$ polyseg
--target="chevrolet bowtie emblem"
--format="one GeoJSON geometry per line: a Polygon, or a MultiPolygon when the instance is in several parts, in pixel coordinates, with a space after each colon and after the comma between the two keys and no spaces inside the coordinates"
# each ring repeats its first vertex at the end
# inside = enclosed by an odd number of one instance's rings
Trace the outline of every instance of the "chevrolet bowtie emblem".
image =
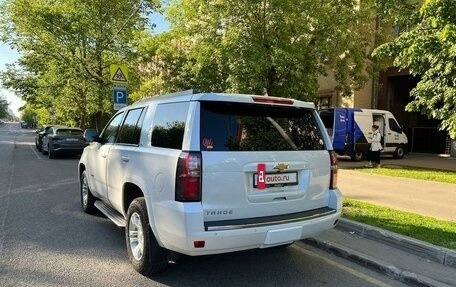
{"type": "Polygon", "coordinates": [[[280,163],[276,165],[273,169],[277,169],[280,173],[281,172],[289,168],[289,165],[287,164],[280,163]]]}

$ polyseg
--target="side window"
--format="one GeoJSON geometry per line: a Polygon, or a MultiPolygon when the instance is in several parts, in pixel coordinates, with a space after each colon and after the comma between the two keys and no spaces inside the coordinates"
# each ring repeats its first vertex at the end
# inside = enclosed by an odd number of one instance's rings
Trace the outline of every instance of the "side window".
{"type": "Polygon", "coordinates": [[[129,111],[126,116],[123,124],[119,133],[117,143],[130,144],[135,145],[139,145],[140,136],[141,128],[141,116],[144,108],[137,109],[133,109],[129,111]]]}
{"type": "Polygon", "coordinates": [[[401,127],[400,127],[394,119],[390,118],[388,119],[389,121],[389,126],[392,131],[399,133],[403,132],[402,131],[401,127]]]}
{"type": "Polygon", "coordinates": [[[154,117],[151,140],[152,146],[176,149],[182,149],[182,144],[184,135],[185,127],[189,105],[190,104],[186,102],[184,103],[163,104],[157,106],[154,117]]]}
{"type": "Polygon", "coordinates": [[[119,127],[121,123],[122,118],[124,114],[123,112],[116,115],[105,128],[100,136],[104,143],[114,143],[116,139],[119,127]]]}

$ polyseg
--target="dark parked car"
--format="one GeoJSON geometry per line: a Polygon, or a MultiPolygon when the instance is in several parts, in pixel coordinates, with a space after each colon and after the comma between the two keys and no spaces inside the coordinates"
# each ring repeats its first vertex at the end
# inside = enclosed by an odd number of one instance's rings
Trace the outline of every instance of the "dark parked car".
{"type": "Polygon", "coordinates": [[[42,154],[48,154],[49,158],[54,158],[60,154],[82,154],[83,150],[88,144],[85,140],[83,136],[83,132],[80,128],[64,127],[51,127],[44,135],[42,141],[42,154]]]}
{"type": "Polygon", "coordinates": [[[24,121],[22,121],[21,123],[20,121],[21,128],[28,128],[28,123],[24,121]]]}
{"type": "Polygon", "coordinates": [[[40,129],[36,130],[35,143],[35,145],[38,150],[38,151],[42,152],[42,146],[43,138],[44,134],[48,133],[51,128],[54,127],[65,127],[67,126],[59,125],[43,125],[40,129]]]}

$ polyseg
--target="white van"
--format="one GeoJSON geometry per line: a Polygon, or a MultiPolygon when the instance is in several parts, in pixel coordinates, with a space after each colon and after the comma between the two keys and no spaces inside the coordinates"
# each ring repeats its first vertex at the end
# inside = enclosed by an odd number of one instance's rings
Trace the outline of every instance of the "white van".
{"type": "Polygon", "coordinates": [[[119,226],[125,227],[126,244],[131,263],[138,272],[148,275],[166,268],[170,251],[195,256],[282,245],[316,235],[335,226],[341,214],[342,205],[341,194],[336,185],[337,161],[331,142],[313,104],[292,99],[250,95],[203,93],[188,91],[143,100],[121,110],[114,116],[93,143],[85,149],[78,166],[82,206],[84,212],[93,213],[96,207],[119,226]]]}
{"type": "Polygon", "coordinates": [[[390,153],[396,158],[403,158],[408,149],[408,140],[406,135],[391,112],[385,110],[369,109],[343,108],[334,108],[332,109],[322,109],[319,113],[331,138],[334,150],[341,155],[350,155],[353,160],[361,160],[369,150],[372,139],[372,125],[378,125],[382,138],[383,153],[390,153]]]}

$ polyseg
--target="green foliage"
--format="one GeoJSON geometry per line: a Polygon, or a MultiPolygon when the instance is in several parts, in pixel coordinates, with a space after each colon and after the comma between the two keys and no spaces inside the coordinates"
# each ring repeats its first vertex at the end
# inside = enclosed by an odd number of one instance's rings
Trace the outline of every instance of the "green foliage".
{"type": "Polygon", "coordinates": [[[29,106],[27,106],[23,109],[22,114],[22,120],[26,122],[29,126],[30,127],[36,127],[37,125],[37,113],[29,106]]]}
{"type": "Polygon", "coordinates": [[[6,99],[4,99],[3,95],[0,95],[0,119],[1,119],[5,118],[9,116],[8,107],[8,103],[6,99]]]}
{"type": "Polygon", "coordinates": [[[350,219],[388,230],[434,244],[440,246],[452,249],[456,249],[456,227],[455,222],[440,220],[430,217],[371,204],[355,200],[344,198],[343,207],[343,216],[350,219]]]}
{"type": "MultiPolygon", "coordinates": [[[[28,1],[24,0],[5,0],[1,3],[0,32],[1,40],[21,52],[21,57],[16,66],[11,66],[2,76],[3,85],[13,90],[34,107],[46,110],[50,117],[58,121],[74,123],[83,127],[97,115],[97,123],[103,115],[112,113],[111,92],[111,85],[109,81],[109,64],[131,63],[135,56],[138,31],[144,30],[147,23],[146,16],[155,6],[154,1],[132,0],[113,0],[109,1],[75,0],[50,1],[44,0],[28,1]]],[[[131,73],[133,80],[130,86],[135,87],[135,65],[131,73]]]]}
{"type": "Polygon", "coordinates": [[[358,1],[346,0],[301,1],[281,0],[232,1],[224,0],[208,1],[198,0],[174,0],[165,11],[172,27],[169,32],[144,39],[139,49],[147,54],[145,60],[153,63],[148,77],[155,79],[143,85],[144,93],[148,90],[163,92],[193,88],[204,91],[229,92],[262,94],[266,91],[271,96],[291,97],[312,100],[318,90],[317,77],[325,73],[326,68],[333,70],[340,85],[339,89],[349,94],[352,90],[360,87],[366,79],[366,59],[372,48],[371,39],[373,30],[371,26],[371,15],[357,9],[358,1]]]}
{"type": "Polygon", "coordinates": [[[389,165],[383,165],[382,168],[374,169],[358,168],[355,170],[371,174],[378,174],[397,177],[403,177],[423,180],[430,181],[434,181],[447,183],[456,184],[456,172],[452,171],[416,167],[404,166],[393,165],[387,164],[389,165]]]}
{"type": "Polygon", "coordinates": [[[405,108],[410,111],[420,111],[430,117],[441,121],[441,129],[446,129],[452,138],[456,140],[456,84],[455,80],[456,76],[456,2],[452,0],[426,0],[419,11],[419,15],[415,26],[402,34],[392,42],[382,45],[375,51],[374,56],[393,57],[395,66],[408,69],[412,75],[422,77],[416,87],[411,91],[411,95],[414,99],[405,108]]]}

